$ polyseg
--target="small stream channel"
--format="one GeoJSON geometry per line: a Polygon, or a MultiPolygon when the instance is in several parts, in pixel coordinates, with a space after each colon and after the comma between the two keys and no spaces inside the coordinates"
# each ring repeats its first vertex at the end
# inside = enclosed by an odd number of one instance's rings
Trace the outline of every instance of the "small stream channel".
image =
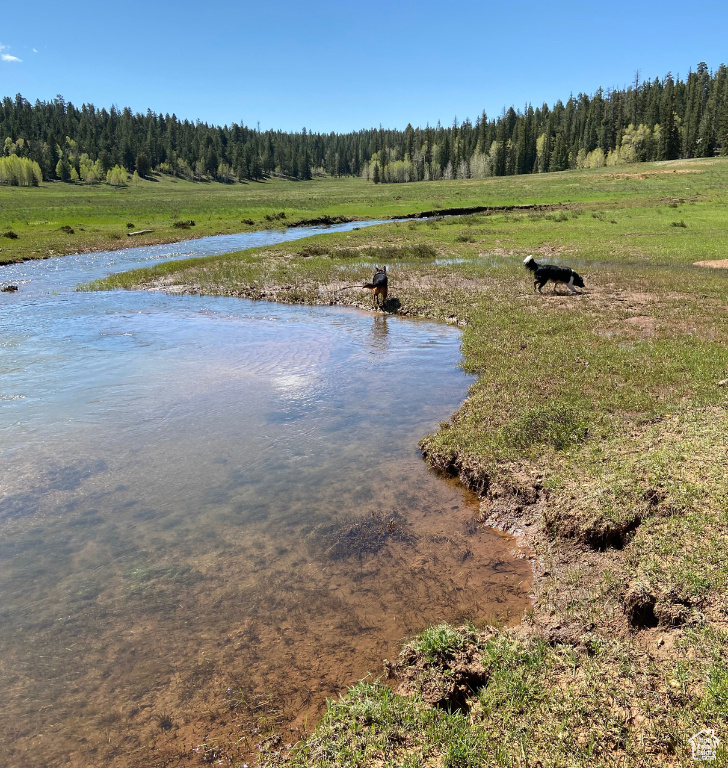
{"type": "Polygon", "coordinates": [[[234,299],[138,292],[78,293],[74,286],[115,271],[193,255],[210,255],[354,227],[360,224],[214,237],[169,245],[59,258],[0,268],[0,281],[19,284],[18,294],[0,294],[0,686],[2,692],[0,752],[4,766],[124,766],[196,764],[219,748],[223,760],[249,755],[269,730],[288,733],[291,742],[314,723],[325,700],[396,655],[401,639],[438,620],[506,620],[520,615],[528,602],[529,564],[512,556],[512,539],[474,526],[476,499],[426,469],[417,449],[417,440],[456,410],[472,380],[458,369],[460,338],[455,328],[348,309],[275,305],[234,299]]]}

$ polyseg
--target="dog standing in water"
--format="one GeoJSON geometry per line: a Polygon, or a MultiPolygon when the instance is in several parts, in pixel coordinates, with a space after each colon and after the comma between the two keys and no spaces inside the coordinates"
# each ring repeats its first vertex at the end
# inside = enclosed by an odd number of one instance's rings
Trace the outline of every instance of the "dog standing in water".
{"type": "Polygon", "coordinates": [[[573,293],[579,294],[574,285],[584,289],[584,282],[582,277],[571,268],[552,265],[539,265],[530,254],[523,262],[524,266],[534,274],[534,292],[537,288],[541,294],[543,286],[552,280],[554,284],[554,293],[556,293],[556,285],[559,283],[563,284],[573,293]]]}
{"type": "Polygon", "coordinates": [[[356,288],[363,288],[371,290],[375,306],[379,309],[379,296],[383,297],[381,307],[384,309],[388,293],[388,287],[387,266],[381,267],[375,266],[375,273],[371,282],[360,284],[341,287],[336,291],[341,291],[356,288]]]}
{"type": "Polygon", "coordinates": [[[372,294],[375,305],[379,308],[379,296],[382,296],[382,308],[386,302],[388,291],[388,284],[387,269],[385,265],[383,268],[375,267],[375,273],[370,283],[366,283],[361,287],[372,290],[372,294]]]}

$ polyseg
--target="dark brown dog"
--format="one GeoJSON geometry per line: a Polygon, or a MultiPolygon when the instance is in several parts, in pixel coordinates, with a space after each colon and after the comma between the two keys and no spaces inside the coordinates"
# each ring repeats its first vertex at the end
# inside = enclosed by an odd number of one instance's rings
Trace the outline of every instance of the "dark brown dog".
{"type": "Polygon", "coordinates": [[[379,308],[379,296],[382,296],[382,306],[386,303],[388,290],[388,284],[387,269],[385,265],[383,268],[375,267],[375,273],[371,282],[369,283],[365,283],[362,287],[372,290],[372,294],[375,305],[379,308]]]}

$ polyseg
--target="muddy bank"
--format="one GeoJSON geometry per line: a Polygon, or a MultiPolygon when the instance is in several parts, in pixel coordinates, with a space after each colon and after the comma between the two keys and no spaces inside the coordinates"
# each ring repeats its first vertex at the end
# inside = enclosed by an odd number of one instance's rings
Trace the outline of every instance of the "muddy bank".
{"type": "Polygon", "coordinates": [[[331,216],[326,215],[308,219],[302,219],[294,221],[288,223],[287,226],[292,228],[296,227],[311,226],[329,226],[337,224],[348,223],[363,220],[360,218],[341,215],[331,216]]]}
{"type": "Polygon", "coordinates": [[[434,210],[424,211],[401,215],[391,218],[404,219],[418,219],[448,216],[460,216],[476,214],[484,214],[488,215],[506,212],[527,212],[531,211],[540,212],[568,209],[574,206],[567,204],[527,204],[517,205],[494,206],[477,206],[435,209],[434,210]]]}

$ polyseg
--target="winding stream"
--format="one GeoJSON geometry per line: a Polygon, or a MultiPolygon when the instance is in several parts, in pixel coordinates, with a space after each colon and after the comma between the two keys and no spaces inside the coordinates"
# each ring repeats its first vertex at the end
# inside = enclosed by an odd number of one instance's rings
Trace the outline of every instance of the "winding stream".
{"type": "Polygon", "coordinates": [[[520,615],[528,602],[529,562],[512,557],[513,541],[472,524],[477,500],[427,470],[416,447],[418,439],[455,411],[471,381],[458,369],[460,334],[450,327],[339,308],[287,306],[233,299],[136,292],[76,293],[75,285],[113,272],[175,258],[226,252],[363,225],[357,224],[208,238],[169,245],[66,257],[0,268],[0,281],[19,284],[17,294],[0,294],[0,618],[1,762],[12,766],[137,766],[199,764],[203,759],[243,759],[270,730],[298,736],[313,723],[325,700],[396,655],[401,639],[438,620],[501,620],[520,615]]]}

